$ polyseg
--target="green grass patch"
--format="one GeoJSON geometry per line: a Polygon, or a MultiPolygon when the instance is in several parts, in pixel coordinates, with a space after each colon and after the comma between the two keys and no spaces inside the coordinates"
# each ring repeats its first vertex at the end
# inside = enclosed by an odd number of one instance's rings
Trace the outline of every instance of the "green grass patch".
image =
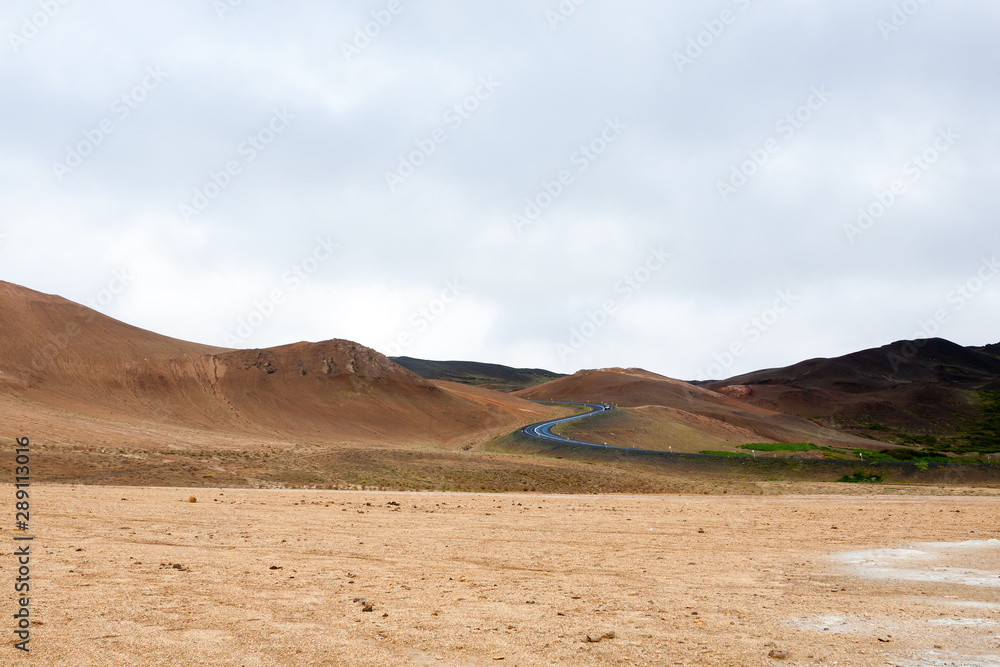
{"type": "Polygon", "coordinates": [[[937,447],[940,443],[937,436],[929,434],[899,434],[899,444],[910,445],[917,445],[929,447],[937,447]]]}
{"type": "Polygon", "coordinates": [[[981,408],[983,413],[983,420],[975,427],[968,430],[968,444],[959,451],[987,453],[1000,452],[1000,391],[980,391],[979,395],[981,408]]]}
{"type": "Polygon", "coordinates": [[[945,452],[957,454],[977,454],[982,455],[1000,453],[1000,391],[968,392],[972,401],[978,400],[980,417],[966,420],[959,426],[947,426],[938,434],[894,432],[892,442],[903,445],[917,446],[925,448],[927,457],[939,456],[945,452]]]}
{"type": "Polygon", "coordinates": [[[889,432],[892,430],[886,425],[881,423],[873,422],[865,423],[859,424],[860,427],[870,430],[884,432],[889,432]]]}
{"type": "Polygon", "coordinates": [[[820,449],[812,443],[752,443],[740,446],[742,449],[766,452],[788,451],[795,452],[810,451],[820,449]]]}
{"type": "Polygon", "coordinates": [[[872,456],[872,460],[886,460],[911,461],[916,462],[920,461],[945,462],[949,461],[948,457],[940,453],[907,449],[884,449],[878,452],[866,452],[866,455],[872,456]]]}
{"type": "Polygon", "coordinates": [[[846,475],[839,479],[838,482],[847,483],[882,483],[882,475],[874,473],[870,473],[862,471],[857,471],[850,475],[846,475]]]}
{"type": "Polygon", "coordinates": [[[948,457],[940,452],[898,448],[889,448],[880,450],[853,450],[853,454],[850,458],[859,457],[865,461],[900,462],[908,462],[923,465],[925,470],[928,462],[941,463],[957,460],[948,457]]]}
{"type": "Polygon", "coordinates": [[[708,450],[704,450],[698,453],[702,454],[720,456],[734,456],[749,457],[752,455],[742,452],[720,451],[708,450]]]}

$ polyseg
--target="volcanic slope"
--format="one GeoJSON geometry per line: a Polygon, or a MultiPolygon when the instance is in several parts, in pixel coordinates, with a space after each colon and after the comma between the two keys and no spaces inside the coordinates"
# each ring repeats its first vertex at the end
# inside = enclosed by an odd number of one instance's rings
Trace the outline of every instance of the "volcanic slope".
{"type": "MultiPolygon", "coordinates": [[[[164,427],[180,429],[202,442],[207,432],[236,438],[222,438],[236,446],[247,437],[317,443],[357,444],[369,446],[425,444],[447,446],[496,435],[552,413],[549,409],[504,394],[460,392],[425,380],[370,349],[345,340],[295,344],[261,350],[232,350],[180,341],[131,326],[57,296],[48,295],[0,281],[0,413],[7,427],[39,436],[73,430],[77,441],[87,441],[88,428],[101,441],[127,446],[160,439],[164,427]]],[[[172,431],[174,439],[186,439],[172,431]]]]}
{"type": "Polygon", "coordinates": [[[914,341],[903,341],[835,358],[817,358],[783,368],[758,371],[709,384],[710,388],[741,397],[749,404],[815,419],[890,441],[933,442],[920,435],[941,435],[960,446],[967,428],[975,428],[982,416],[983,394],[1000,390],[1000,345],[966,347],[938,338],[914,341]]]}
{"type": "Polygon", "coordinates": [[[693,452],[706,451],[735,451],[741,445],[760,442],[811,443],[819,447],[867,448],[885,445],[819,426],[809,421],[750,404],[722,394],[640,369],[613,369],[584,371],[515,393],[519,397],[540,400],[585,402],[606,402],[624,409],[556,428],[556,433],[583,440],[627,447],[693,452]]]}

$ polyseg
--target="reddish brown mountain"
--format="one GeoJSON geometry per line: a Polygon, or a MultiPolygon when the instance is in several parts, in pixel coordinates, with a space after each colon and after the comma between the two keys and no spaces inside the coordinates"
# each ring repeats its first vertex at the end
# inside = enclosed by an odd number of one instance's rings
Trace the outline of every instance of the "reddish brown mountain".
{"type": "Polygon", "coordinates": [[[368,348],[343,340],[296,344],[261,350],[230,350],[180,341],[130,326],[64,299],[0,281],[0,411],[9,422],[39,424],[51,419],[50,427],[82,416],[128,424],[147,430],[157,424],[238,435],[324,443],[409,444],[418,443],[443,444],[513,429],[543,413],[536,405],[511,397],[492,400],[429,382],[368,348]]]}

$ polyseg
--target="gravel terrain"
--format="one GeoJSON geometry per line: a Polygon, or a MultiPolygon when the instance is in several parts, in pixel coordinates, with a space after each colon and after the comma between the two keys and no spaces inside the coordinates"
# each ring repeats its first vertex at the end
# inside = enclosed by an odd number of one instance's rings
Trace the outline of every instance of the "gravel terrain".
{"type": "MultiPolygon", "coordinates": [[[[32,488],[32,663],[50,665],[517,665],[572,664],[701,665],[1000,665],[1000,500],[995,496],[595,496],[105,487],[46,485],[32,488]]],[[[0,659],[2,665],[30,664],[13,646],[13,502],[0,529],[2,615],[10,626],[0,659]]]]}

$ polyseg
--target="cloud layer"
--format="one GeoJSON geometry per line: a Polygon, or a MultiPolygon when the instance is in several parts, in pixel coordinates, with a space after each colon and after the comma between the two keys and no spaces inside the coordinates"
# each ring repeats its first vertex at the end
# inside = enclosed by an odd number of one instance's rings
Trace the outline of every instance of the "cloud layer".
{"type": "Polygon", "coordinates": [[[571,371],[584,367],[639,366],[681,378],[719,377],[936,333],[964,344],[996,343],[1000,280],[993,280],[1000,236],[995,220],[1000,164],[995,3],[720,1],[714,3],[576,0],[500,3],[377,1],[343,7],[308,1],[198,0],[144,3],[17,0],[4,9],[0,82],[8,97],[0,112],[0,275],[7,280],[97,306],[109,315],[171,336],[216,345],[258,347],[345,337],[388,353],[440,359],[470,359],[571,371]]]}

